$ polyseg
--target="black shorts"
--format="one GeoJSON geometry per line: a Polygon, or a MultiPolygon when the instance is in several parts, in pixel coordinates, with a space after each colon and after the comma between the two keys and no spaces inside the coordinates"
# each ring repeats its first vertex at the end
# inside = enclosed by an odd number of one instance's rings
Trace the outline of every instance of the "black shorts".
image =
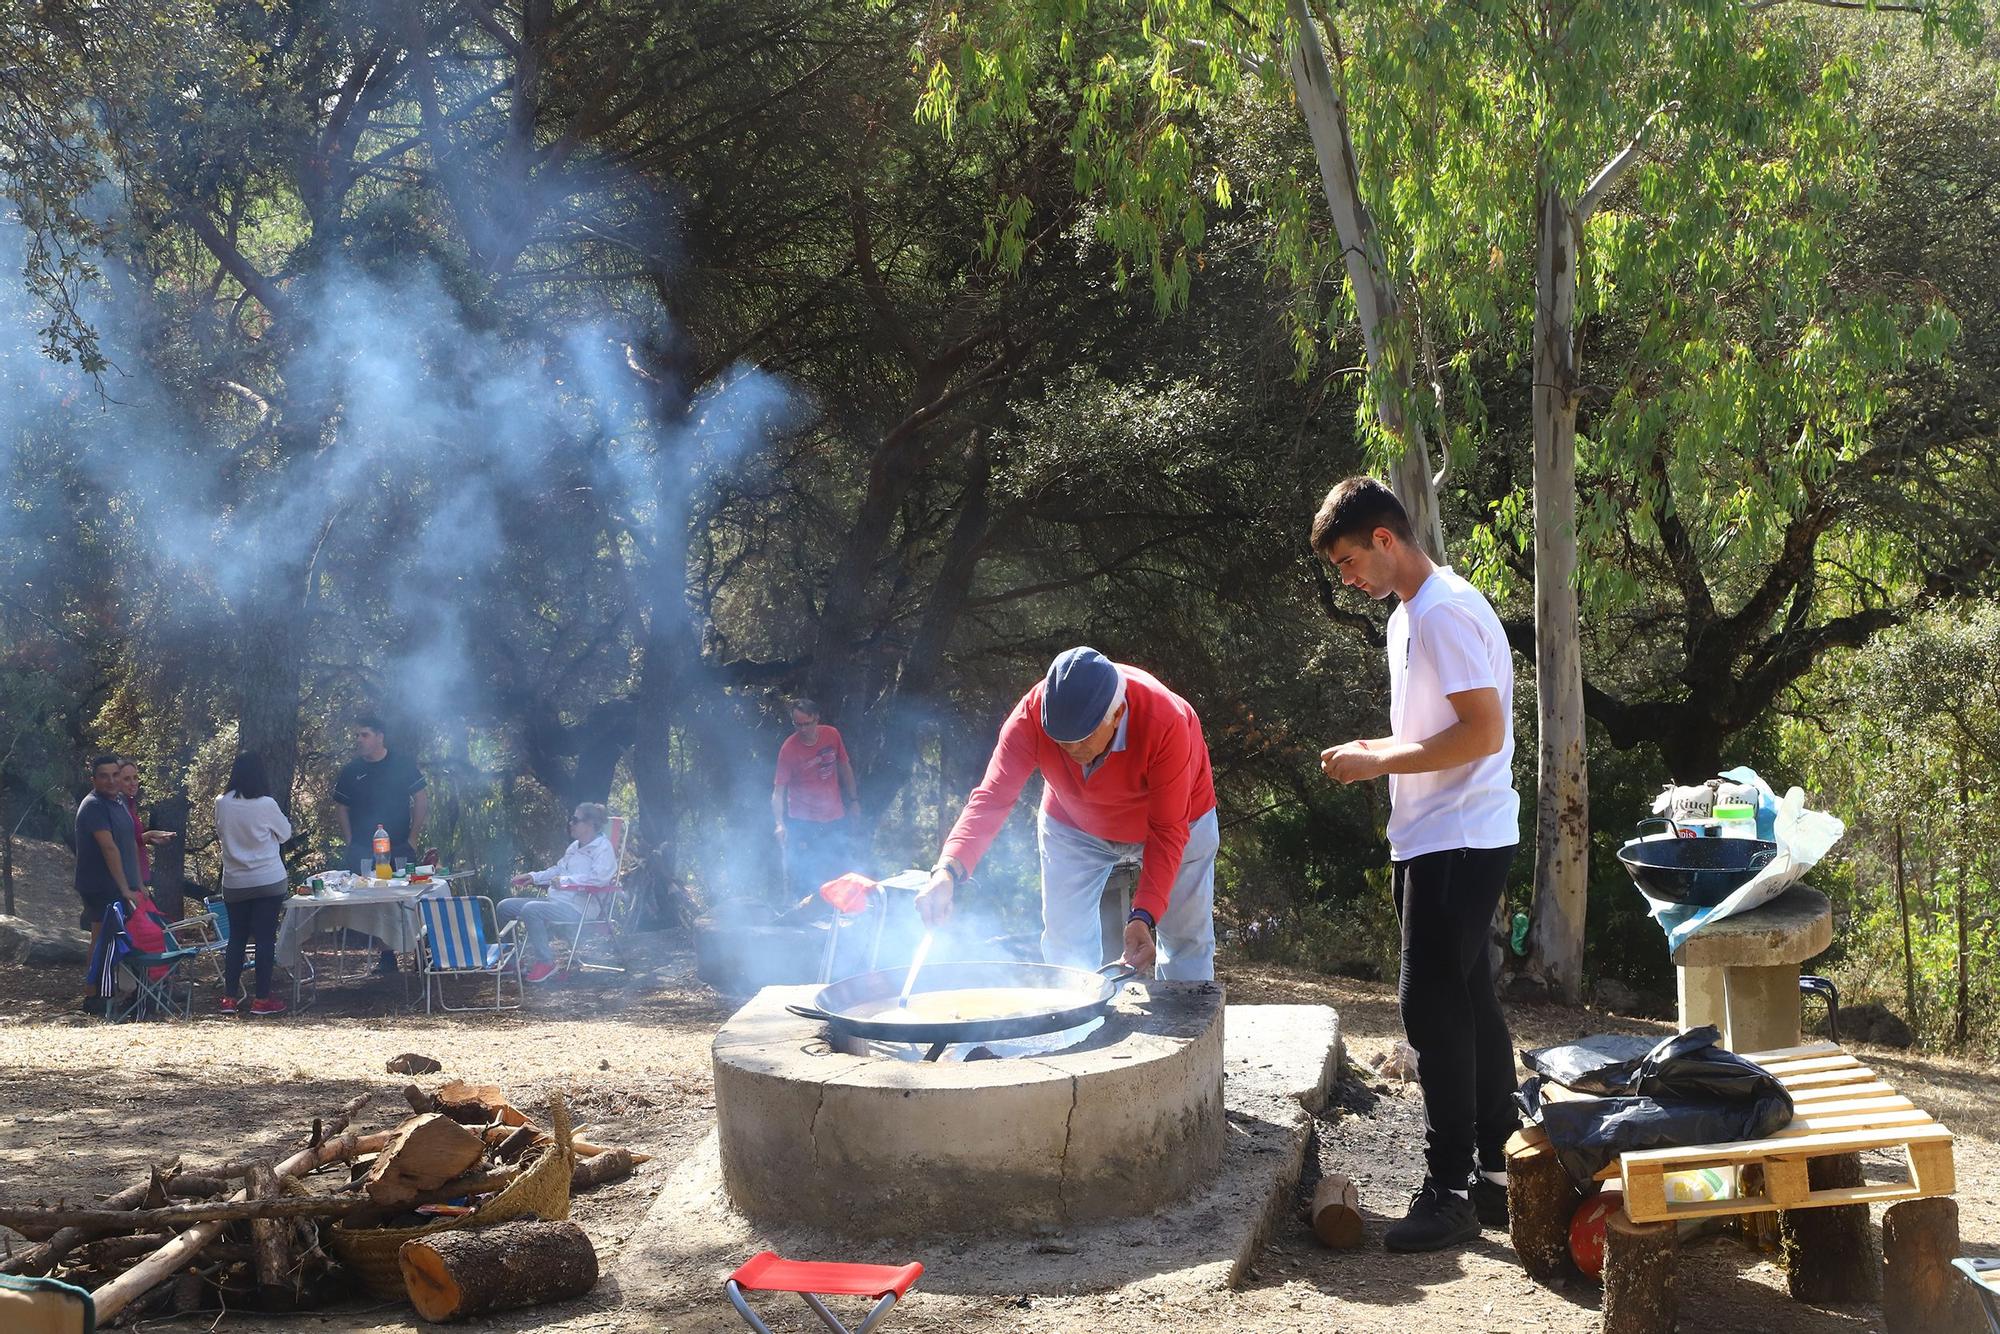
{"type": "Polygon", "coordinates": [[[79,924],[84,931],[94,931],[102,921],[107,908],[120,901],[122,897],[114,890],[107,894],[101,895],[79,891],[79,896],[82,900],[82,907],[79,917],[79,924]]]}

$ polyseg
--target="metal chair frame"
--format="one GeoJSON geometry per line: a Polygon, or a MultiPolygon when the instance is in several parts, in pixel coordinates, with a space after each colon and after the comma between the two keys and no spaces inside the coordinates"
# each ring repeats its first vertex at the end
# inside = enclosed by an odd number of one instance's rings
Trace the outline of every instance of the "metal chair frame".
{"type": "MultiPolygon", "coordinates": [[[[815,1294],[801,1292],[797,1293],[825,1326],[835,1334],[869,1334],[892,1310],[898,1299],[894,1293],[883,1294],[860,1324],[851,1330],[838,1319],[815,1294]]],[[[740,1316],[758,1334],[773,1334],[772,1330],[746,1302],[742,1286],[733,1278],[725,1283],[726,1293],[740,1316]]]]}
{"type": "Polygon", "coordinates": [[[867,1334],[883,1321],[903,1294],[920,1279],[924,1271],[920,1262],[899,1266],[789,1261],[767,1250],[744,1262],[724,1283],[725,1294],[743,1320],[758,1334],[772,1334],[770,1328],[746,1300],[746,1292],[792,1292],[799,1296],[832,1334],[867,1334]],[[874,1298],[874,1304],[861,1323],[850,1331],[821,1300],[821,1293],[874,1298]]]}
{"type": "Polygon", "coordinates": [[[170,927],[163,928],[169,949],[152,954],[138,950],[131,940],[122,910],[114,907],[118,928],[117,935],[130,947],[117,964],[134,980],[135,989],[128,1004],[121,1008],[116,1005],[116,996],[107,998],[104,1017],[107,1022],[147,1019],[156,1014],[183,1019],[192,1019],[194,978],[181,970],[202,953],[197,949],[179,947],[170,927]],[[153,967],[164,967],[168,970],[162,978],[154,979],[148,975],[153,967]],[[175,999],[176,983],[184,988],[182,999],[175,999]]]}
{"type": "Polygon", "coordinates": [[[1951,1262],[1973,1286],[1992,1334],[2000,1334],[2000,1294],[1986,1276],[2000,1273],[2000,1259],[1963,1257],[1955,1259],[1951,1262]]]}

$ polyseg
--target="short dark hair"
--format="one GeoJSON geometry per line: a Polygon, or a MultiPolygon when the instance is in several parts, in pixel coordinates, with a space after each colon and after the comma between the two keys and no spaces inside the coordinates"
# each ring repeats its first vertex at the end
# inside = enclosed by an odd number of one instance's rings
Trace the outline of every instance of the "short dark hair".
{"type": "Polygon", "coordinates": [[[371,730],[383,735],[386,739],[387,730],[380,716],[372,713],[362,713],[354,716],[351,723],[354,728],[371,730]]]}
{"type": "Polygon", "coordinates": [[[803,713],[815,719],[820,717],[821,710],[815,701],[807,697],[799,696],[792,699],[789,703],[789,711],[793,713],[803,713]]]}
{"type": "Polygon", "coordinates": [[[90,767],[93,773],[98,769],[107,765],[118,767],[123,763],[117,753],[100,753],[92,759],[90,767]]]}
{"type": "Polygon", "coordinates": [[[1388,486],[1373,477],[1361,476],[1344,479],[1329,491],[1312,522],[1310,541],[1314,552],[1325,555],[1343,539],[1354,537],[1369,538],[1376,528],[1387,528],[1403,542],[1415,542],[1415,536],[1405,508],[1388,486]]]}
{"type": "Polygon", "coordinates": [[[244,799],[256,799],[270,795],[270,786],[263,761],[259,755],[253,752],[243,752],[235,755],[225,791],[244,799]]]}

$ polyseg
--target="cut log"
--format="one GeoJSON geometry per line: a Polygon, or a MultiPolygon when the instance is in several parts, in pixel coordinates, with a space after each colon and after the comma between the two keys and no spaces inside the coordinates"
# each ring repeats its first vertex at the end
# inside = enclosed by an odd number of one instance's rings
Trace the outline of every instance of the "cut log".
{"type": "Polygon", "coordinates": [[[477,1085],[455,1080],[440,1087],[433,1096],[440,1111],[463,1124],[485,1126],[499,1120],[515,1125],[524,1123],[526,1118],[512,1107],[503,1091],[497,1085],[477,1085]]]}
{"type": "MultiPolygon", "coordinates": [[[[1783,1211],[1778,1213],[1781,1252],[1793,1299],[1817,1304],[1870,1302],[1877,1297],[1880,1272],[1870,1232],[1868,1207],[1865,1203],[1783,1211]]],[[[1809,1158],[1806,1177],[1811,1190],[1861,1187],[1865,1181],[1858,1153],[1809,1158]]]]}
{"type": "MultiPolygon", "coordinates": [[[[1351,1179],[1341,1174],[1327,1174],[1316,1186],[1307,1214],[1315,1234],[1324,1245],[1338,1249],[1349,1249],[1359,1246],[1363,1239],[1363,1226],[1359,1210],[1358,1191],[1351,1179]]],[[[603,1155],[598,1158],[579,1161],[575,1172],[580,1173],[613,1155],[603,1155]]]]}
{"type": "Polygon", "coordinates": [[[410,1084],[403,1091],[404,1098],[415,1114],[422,1115],[440,1110],[436,1100],[431,1094],[424,1092],[418,1085],[410,1084]]]}
{"type": "Polygon", "coordinates": [[[413,1305],[426,1320],[439,1322],[578,1297],[592,1290],[598,1279],[598,1264],[594,1248],[584,1231],[572,1222],[519,1221],[484,1229],[443,1232],[406,1242],[399,1250],[400,1268],[413,1305]]]}
{"type": "Polygon", "coordinates": [[[1980,1334],[1988,1328],[1976,1294],[1950,1261],[1961,1254],[1957,1201],[1946,1196],[1901,1202],[1888,1207],[1882,1221],[1882,1278],[1881,1307],[1887,1334],[1980,1334]]]}
{"type": "MultiPolygon", "coordinates": [[[[579,1158],[572,1171],[572,1190],[584,1190],[628,1177],[635,1169],[637,1159],[628,1149],[614,1148],[589,1158],[579,1158]]],[[[1356,1226],[1360,1222],[1356,1214],[1356,1226]]]]}
{"type": "MultiPolygon", "coordinates": [[[[267,1216],[252,1218],[250,1226],[254,1259],[254,1269],[260,1301],[266,1309],[288,1309],[296,1304],[298,1294],[289,1239],[292,1230],[289,1221],[267,1216]]],[[[272,1167],[260,1165],[249,1173],[248,1188],[251,1202],[261,1206],[282,1201],[282,1190],[272,1167]]]]}
{"type": "Polygon", "coordinates": [[[468,1172],[483,1159],[485,1145],[480,1136],[446,1115],[433,1113],[412,1118],[400,1127],[390,1145],[382,1151],[365,1180],[364,1191],[378,1206],[406,1205],[423,1192],[432,1190],[468,1172]]]}
{"type": "Polygon", "coordinates": [[[494,1155],[503,1162],[515,1162],[530,1148],[538,1142],[545,1142],[548,1138],[531,1125],[523,1125],[514,1128],[492,1147],[494,1155]]]}
{"type": "Polygon", "coordinates": [[[1509,1226],[1513,1245],[1527,1273],[1539,1282],[1552,1283],[1573,1268],[1568,1230],[1581,1195],[1539,1127],[1528,1127],[1512,1135],[1507,1146],[1509,1226]]]}
{"type": "Polygon", "coordinates": [[[1677,1316],[1675,1227],[1674,1223],[1635,1224],[1621,1209],[1607,1217],[1605,1231],[1603,1334],[1672,1334],[1677,1316]]]}
{"type": "MultiPolygon", "coordinates": [[[[136,1299],[181,1270],[223,1230],[224,1222],[214,1221],[197,1224],[109,1284],[95,1290],[92,1294],[99,1324],[107,1324],[136,1299]]],[[[325,1128],[334,1134],[330,1140],[315,1135],[316,1142],[277,1165],[277,1176],[301,1176],[326,1164],[352,1157],[370,1137],[340,1133],[372,1096],[364,1093],[349,1101],[325,1128]]]]}

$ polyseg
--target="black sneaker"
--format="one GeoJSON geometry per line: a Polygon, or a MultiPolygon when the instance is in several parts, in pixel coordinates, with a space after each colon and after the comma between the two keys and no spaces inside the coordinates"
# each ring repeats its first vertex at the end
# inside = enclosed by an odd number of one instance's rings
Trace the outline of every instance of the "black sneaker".
{"type": "Polygon", "coordinates": [[[1479,1221],[1484,1226],[1503,1229],[1509,1227],[1508,1200],[1508,1190],[1506,1186],[1494,1183],[1481,1174],[1475,1176],[1470,1189],[1470,1200],[1479,1221]]]}
{"type": "Polygon", "coordinates": [[[1385,1249],[1397,1252],[1421,1252],[1441,1250],[1473,1240],[1479,1236],[1480,1224],[1470,1199],[1439,1186],[1434,1180],[1426,1180],[1422,1188],[1414,1194],[1408,1213],[1384,1233],[1385,1249]]]}

